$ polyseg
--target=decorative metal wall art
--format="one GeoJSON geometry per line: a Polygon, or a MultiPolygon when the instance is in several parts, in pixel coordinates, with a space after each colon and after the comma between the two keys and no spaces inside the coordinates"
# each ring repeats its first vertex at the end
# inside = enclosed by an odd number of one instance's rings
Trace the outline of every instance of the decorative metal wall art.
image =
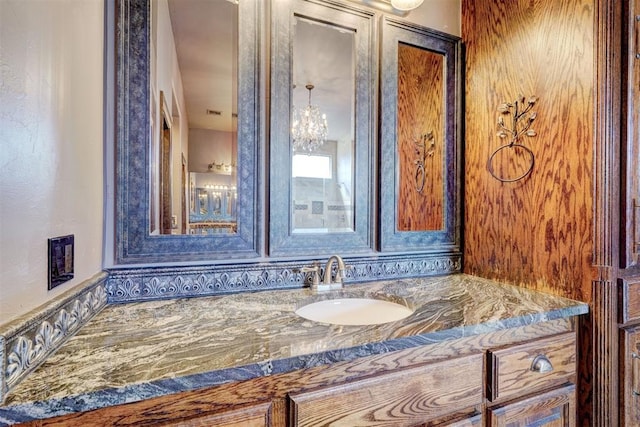
{"type": "Polygon", "coordinates": [[[414,142],[416,146],[416,154],[419,158],[413,162],[416,166],[415,179],[416,188],[417,192],[422,193],[426,179],[426,175],[425,164],[428,158],[432,158],[435,150],[435,143],[433,131],[431,131],[423,135],[414,142]]]}
{"type": "Polygon", "coordinates": [[[538,134],[530,127],[537,116],[537,112],[530,111],[539,98],[532,96],[527,99],[521,95],[512,103],[504,103],[499,106],[498,111],[500,114],[498,121],[499,130],[497,136],[503,139],[510,137],[510,141],[506,144],[501,145],[497,149],[493,151],[488,160],[488,169],[490,174],[496,179],[502,182],[514,182],[522,179],[528,175],[533,169],[535,161],[535,157],[531,149],[522,144],[520,141],[523,136],[534,137],[538,134]],[[528,165],[523,172],[515,177],[506,177],[502,176],[495,171],[493,162],[496,155],[500,152],[507,149],[512,150],[520,150],[529,158],[528,165]],[[507,127],[505,120],[506,115],[511,116],[511,127],[507,127]]]}

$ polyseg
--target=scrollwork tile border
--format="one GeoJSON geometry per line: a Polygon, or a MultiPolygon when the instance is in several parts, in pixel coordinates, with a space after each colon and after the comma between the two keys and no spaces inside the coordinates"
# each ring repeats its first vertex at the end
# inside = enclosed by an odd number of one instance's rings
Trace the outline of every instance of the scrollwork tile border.
{"type": "MultiPolygon", "coordinates": [[[[155,267],[131,269],[111,270],[107,281],[106,290],[109,303],[123,303],[162,299],[204,296],[249,291],[295,288],[307,286],[310,282],[310,276],[296,271],[311,261],[293,262],[289,261],[264,264],[255,264],[227,266],[223,265],[198,267],[155,267]]],[[[344,259],[351,268],[346,271],[345,283],[357,283],[387,279],[432,276],[456,273],[461,271],[462,263],[460,254],[434,255],[416,255],[388,256],[381,258],[344,259]]]]}
{"type": "Polygon", "coordinates": [[[107,302],[107,294],[105,288],[107,274],[103,272],[98,274],[64,294],[54,299],[44,307],[39,308],[9,323],[0,330],[0,365],[2,374],[0,378],[0,402],[3,402],[8,392],[30,373],[44,362],[48,356],[56,350],[70,337],[106,306],[107,302]]]}

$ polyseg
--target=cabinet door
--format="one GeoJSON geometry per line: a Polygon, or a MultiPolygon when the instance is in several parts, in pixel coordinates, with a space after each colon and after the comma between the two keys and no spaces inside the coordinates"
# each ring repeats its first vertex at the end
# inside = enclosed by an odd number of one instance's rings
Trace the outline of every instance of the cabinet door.
{"type": "Polygon", "coordinates": [[[460,224],[461,216],[461,141],[459,124],[461,120],[462,45],[459,38],[391,18],[385,17],[382,22],[380,105],[381,109],[380,132],[380,200],[379,247],[381,251],[443,251],[454,253],[460,250],[461,240],[460,224]]]}
{"type": "Polygon", "coordinates": [[[640,325],[634,328],[622,330],[621,335],[621,357],[620,376],[621,380],[620,407],[621,411],[620,416],[620,425],[629,427],[640,425],[640,325]]]}
{"type": "Polygon", "coordinates": [[[626,66],[623,66],[623,72],[626,94],[623,100],[624,113],[626,117],[626,126],[622,125],[623,139],[626,143],[626,149],[622,149],[621,172],[623,176],[621,198],[622,205],[621,210],[621,265],[624,269],[639,264],[640,252],[640,22],[637,18],[640,14],[640,0],[631,0],[627,3],[626,18],[626,66]]]}
{"type": "Polygon", "coordinates": [[[565,387],[538,394],[510,403],[488,409],[489,426],[496,427],[523,427],[527,426],[546,427],[567,427],[576,426],[575,385],[569,385],[565,387]]]}

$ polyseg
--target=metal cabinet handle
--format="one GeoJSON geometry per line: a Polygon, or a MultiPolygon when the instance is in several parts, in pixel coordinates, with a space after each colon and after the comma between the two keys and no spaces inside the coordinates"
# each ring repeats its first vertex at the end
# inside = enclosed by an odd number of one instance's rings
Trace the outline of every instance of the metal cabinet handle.
{"type": "Polygon", "coordinates": [[[631,353],[632,358],[631,360],[632,382],[632,393],[635,395],[640,395],[640,354],[635,353],[631,353]]]}
{"type": "Polygon", "coordinates": [[[640,204],[638,200],[634,198],[633,201],[632,224],[632,245],[633,243],[632,251],[636,253],[640,252],[640,235],[639,231],[640,227],[640,204]]]}
{"type": "Polygon", "coordinates": [[[640,59],[640,15],[636,15],[635,17],[636,25],[636,50],[635,57],[636,59],[640,59]]]}
{"type": "Polygon", "coordinates": [[[531,367],[531,371],[542,373],[550,372],[554,369],[550,360],[544,355],[539,355],[534,358],[531,367]]]}

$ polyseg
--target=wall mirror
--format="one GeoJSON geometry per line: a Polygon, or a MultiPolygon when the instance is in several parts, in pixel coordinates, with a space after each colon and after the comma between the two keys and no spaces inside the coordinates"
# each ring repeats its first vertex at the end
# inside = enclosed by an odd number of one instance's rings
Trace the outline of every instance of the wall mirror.
{"type": "Polygon", "coordinates": [[[112,16],[115,44],[107,48],[108,72],[111,77],[115,96],[113,108],[115,190],[114,217],[114,264],[148,264],[164,262],[194,262],[258,257],[261,253],[258,185],[261,156],[258,147],[261,107],[259,98],[262,2],[246,1],[237,3],[224,0],[115,0],[107,2],[107,16],[112,16]]]}
{"type": "Polygon", "coordinates": [[[341,252],[370,252],[372,248],[372,148],[374,92],[376,54],[372,44],[375,32],[374,14],[348,5],[318,1],[292,0],[275,2],[273,6],[271,76],[271,174],[269,251],[271,255],[314,255],[341,252]]]}
{"type": "Polygon", "coordinates": [[[381,94],[381,130],[380,153],[381,180],[380,191],[381,200],[380,249],[384,251],[459,251],[460,240],[461,106],[461,44],[459,38],[390,18],[384,18],[382,25],[381,94]]]}
{"type": "Polygon", "coordinates": [[[218,233],[235,233],[237,229],[237,129],[239,4],[224,0],[155,0],[151,2],[150,77],[151,122],[152,126],[150,198],[151,233],[204,235],[218,233]],[[159,99],[159,116],[155,117],[155,103],[159,99]]]}

